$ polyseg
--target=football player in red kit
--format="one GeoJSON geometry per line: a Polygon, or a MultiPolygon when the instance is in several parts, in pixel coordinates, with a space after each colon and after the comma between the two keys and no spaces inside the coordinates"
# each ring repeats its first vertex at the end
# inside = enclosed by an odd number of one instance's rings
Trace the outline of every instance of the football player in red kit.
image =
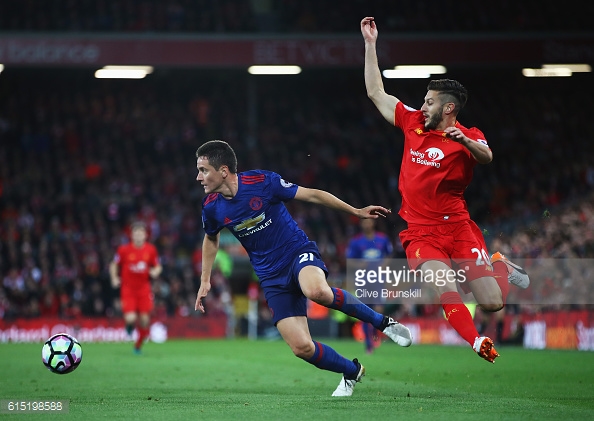
{"type": "Polygon", "coordinates": [[[361,22],[361,30],[365,43],[365,63],[364,76],[368,96],[386,120],[404,132],[404,150],[399,179],[399,188],[402,198],[402,206],[398,214],[407,222],[407,229],[400,234],[410,268],[421,270],[425,278],[433,280],[448,322],[473,348],[480,357],[492,363],[498,355],[491,338],[479,336],[470,314],[457,291],[458,280],[464,292],[471,292],[483,310],[493,312],[503,308],[511,283],[521,288],[527,288],[530,282],[525,271],[498,252],[490,257],[481,231],[470,218],[463,194],[471,180],[474,166],[491,162],[493,156],[483,133],[478,128],[466,128],[456,119],[467,99],[467,90],[458,82],[450,79],[434,80],[429,83],[422,107],[416,110],[404,104],[397,98],[385,92],[378,64],[376,45],[378,31],[373,17],[366,17],[361,22]],[[461,269],[464,277],[453,282],[450,275],[453,269],[458,275],[461,269]]]}
{"type": "Polygon", "coordinates": [[[138,354],[145,339],[149,337],[150,314],[153,309],[153,296],[150,278],[156,278],[161,274],[162,270],[156,247],[152,244],[147,242],[147,229],[143,223],[134,223],[131,228],[131,243],[119,246],[113,260],[110,264],[109,271],[113,288],[120,287],[121,303],[127,332],[131,335],[138,321],[138,336],[134,346],[134,351],[138,354]]]}

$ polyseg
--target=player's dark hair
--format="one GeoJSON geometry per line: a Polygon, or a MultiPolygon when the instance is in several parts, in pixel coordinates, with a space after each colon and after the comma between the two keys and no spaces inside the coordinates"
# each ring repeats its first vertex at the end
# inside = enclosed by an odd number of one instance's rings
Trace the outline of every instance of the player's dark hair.
{"type": "Polygon", "coordinates": [[[453,102],[455,105],[455,109],[460,110],[465,106],[468,98],[468,93],[466,89],[462,84],[455,80],[447,79],[431,80],[427,87],[427,90],[438,91],[441,98],[443,95],[443,102],[453,102]]]}
{"type": "Polygon", "coordinates": [[[142,221],[136,221],[132,223],[131,224],[131,231],[133,231],[136,229],[142,229],[147,230],[147,228],[146,224],[142,221]]]}
{"type": "Polygon", "coordinates": [[[217,170],[223,165],[226,165],[233,174],[237,173],[237,159],[234,151],[230,145],[226,142],[221,140],[212,140],[205,143],[198,148],[196,152],[196,158],[205,157],[213,167],[217,170]]]}

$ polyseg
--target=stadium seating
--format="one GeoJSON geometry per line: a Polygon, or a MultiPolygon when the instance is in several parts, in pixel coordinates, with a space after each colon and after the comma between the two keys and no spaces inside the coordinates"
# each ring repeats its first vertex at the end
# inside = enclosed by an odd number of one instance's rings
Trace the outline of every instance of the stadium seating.
{"type": "MultiPolygon", "coordinates": [[[[275,78],[259,79],[252,98],[243,70],[160,69],[142,81],[98,81],[88,69],[43,69],[22,69],[5,69],[0,80],[0,318],[47,316],[108,316],[119,313],[117,298],[108,281],[107,267],[117,245],[125,239],[127,224],[134,219],[145,219],[162,256],[165,272],[155,286],[158,313],[191,315],[197,288],[196,247],[201,242],[200,203],[203,194],[195,181],[195,150],[203,141],[218,138],[230,141],[239,155],[240,169],[267,168],[298,184],[326,189],[357,206],[375,203],[399,209],[398,172],[402,151],[401,134],[384,121],[365,95],[361,69],[340,71],[319,69],[292,79],[275,78]],[[257,105],[253,113],[245,113],[250,100],[257,105]]],[[[592,82],[588,73],[560,79],[525,79],[509,70],[456,69],[447,75],[463,82],[470,91],[470,101],[460,117],[461,123],[483,129],[495,155],[493,164],[478,167],[466,195],[471,214],[484,231],[489,246],[514,257],[594,257],[594,166],[591,159],[594,143],[586,129],[590,113],[579,93],[592,82]]],[[[225,34],[268,32],[289,33],[356,33],[362,15],[376,13],[389,32],[418,32],[450,29],[451,19],[436,19],[448,10],[456,10],[457,31],[588,30],[590,12],[563,19],[570,8],[557,9],[553,1],[514,2],[510,0],[490,4],[443,2],[443,9],[428,7],[426,2],[362,2],[294,1],[272,2],[134,0],[96,3],[93,7],[76,7],[77,2],[31,0],[0,3],[0,32],[191,32],[225,34]]],[[[353,219],[335,212],[291,202],[288,206],[307,233],[318,243],[336,284],[343,281],[345,269],[344,246],[358,225],[353,219]]],[[[389,80],[385,88],[413,107],[420,107],[427,80],[389,80]]],[[[213,293],[213,307],[228,288],[238,294],[247,281],[223,279],[213,293]]],[[[390,233],[395,244],[404,224],[395,214],[378,227],[390,233]]]]}

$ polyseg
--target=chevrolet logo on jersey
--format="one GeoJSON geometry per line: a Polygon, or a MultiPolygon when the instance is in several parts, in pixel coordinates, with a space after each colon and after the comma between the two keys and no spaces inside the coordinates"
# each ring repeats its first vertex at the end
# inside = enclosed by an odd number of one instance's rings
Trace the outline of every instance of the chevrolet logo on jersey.
{"type": "Polygon", "coordinates": [[[233,227],[234,231],[240,231],[246,229],[250,230],[257,226],[260,223],[265,220],[265,213],[263,213],[253,218],[248,219],[243,221],[239,224],[233,227]]]}

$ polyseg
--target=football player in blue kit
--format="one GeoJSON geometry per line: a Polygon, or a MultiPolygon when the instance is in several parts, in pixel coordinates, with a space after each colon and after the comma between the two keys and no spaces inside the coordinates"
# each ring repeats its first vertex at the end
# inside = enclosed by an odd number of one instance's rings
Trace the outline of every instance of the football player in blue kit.
{"type": "Polygon", "coordinates": [[[195,309],[204,313],[203,299],[211,289],[210,276],[219,245],[220,231],[225,227],[239,240],[247,252],[272,314],[273,321],[283,338],[295,355],[321,369],[340,373],[344,376],[332,396],[351,396],[355,385],[365,375],[365,369],[357,359],[349,360],[327,345],[312,340],[308,327],[306,306],[308,298],[319,304],[342,312],[372,325],[401,346],[410,346],[412,341],[409,329],[396,321],[376,312],[345,290],[330,287],[326,281],[327,269],[316,246],[299,227],[283,203],[293,199],[322,205],[351,214],[363,219],[384,216],[391,211],[378,205],[357,209],[325,191],[298,186],[282,179],[278,173],[262,170],[253,170],[237,173],[237,159],[234,151],[228,143],[220,140],[212,140],[201,145],[196,152],[198,179],[206,194],[203,200],[202,218],[204,230],[202,273],[195,309]]]}
{"type": "MultiPolygon", "coordinates": [[[[361,232],[350,239],[346,252],[347,259],[358,259],[367,261],[371,263],[377,263],[384,259],[391,257],[393,253],[393,246],[388,236],[384,233],[376,230],[375,225],[376,221],[372,219],[362,219],[360,222],[361,232]]],[[[367,353],[372,354],[375,347],[374,341],[375,331],[374,327],[369,323],[362,323],[363,328],[365,347],[367,353]]],[[[377,304],[371,307],[377,311],[383,311],[383,304],[377,304]]]]}

